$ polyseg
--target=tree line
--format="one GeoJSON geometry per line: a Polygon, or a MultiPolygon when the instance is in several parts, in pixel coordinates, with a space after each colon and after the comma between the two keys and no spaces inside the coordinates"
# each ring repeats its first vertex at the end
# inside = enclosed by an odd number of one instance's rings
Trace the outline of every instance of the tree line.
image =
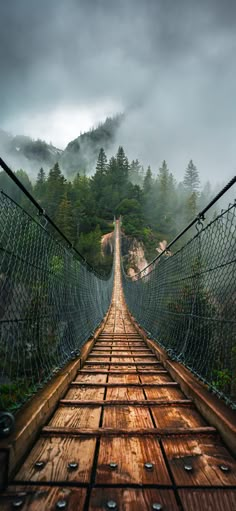
{"type": "MultiPolygon", "coordinates": [[[[48,214],[75,246],[91,264],[98,268],[107,270],[111,262],[111,258],[102,256],[101,251],[101,237],[112,230],[114,216],[121,215],[123,228],[126,235],[134,236],[144,244],[146,257],[149,261],[155,256],[158,243],[164,239],[169,241],[196,215],[197,211],[209,201],[211,194],[211,188],[209,182],[200,192],[200,182],[198,170],[191,159],[187,166],[183,181],[178,183],[164,160],[157,173],[152,172],[150,166],[145,170],[137,159],[129,162],[124,150],[120,145],[116,155],[111,157],[109,161],[103,148],[99,151],[95,172],[92,177],[88,177],[84,171],[79,170],[71,181],[66,178],[57,162],[46,175],[44,168],[40,169],[35,183],[32,183],[27,173],[21,169],[15,173],[48,214]]],[[[27,201],[23,194],[4,172],[0,172],[0,186],[12,198],[23,207],[27,208],[27,201]]]]}

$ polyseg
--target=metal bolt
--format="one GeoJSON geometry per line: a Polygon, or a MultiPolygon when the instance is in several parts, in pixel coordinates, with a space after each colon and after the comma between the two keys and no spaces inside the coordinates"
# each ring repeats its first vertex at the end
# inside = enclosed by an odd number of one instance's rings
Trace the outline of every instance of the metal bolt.
{"type": "Polygon", "coordinates": [[[18,498],[14,500],[12,504],[12,505],[14,508],[18,508],[22,507],[24,503],[24,499],[20,498],[18,498]]]}
{"type": "Polygon", "coordinates": [[[192,465],[190,465],[186,464],[185,466],[184,464],[184,469],[189,472],[193,470],[193,469],[192,465]]]}
{"type": "Polygon", "coordinates": [[[115,501],[111,500],[109,500],[106,505],[107,508],[110,509],[116,510],[118,509],[117,504],[115,501]]]}
{"type": "Polygon", "coordinates": [[[161,511],[163,509],[162,504],[158,503],[153,503],[152,505],[152,509],[157,511],[161,511]]]}
{"type": "Polygon", "coordinates": [[[45,465],[45,462],[43,461],[37,461],[34,466],[37,470],[41,470],[45,465]]]}
{"type": "Polygon", "coordinates": [[[230,470],[228,466],[224,465],[220,465],[220,469],[224,472],[229,472],[229,470],[230,470]]]}
{"type": "Polygon", "coordinates": [[[146,462],[144,465],[145,469],[148,470],[153,470],[153,464],[150,462],[146,462]]]}
{"type": "Polygon", "coordinates": [[[68,469],[71,470],[76,470],[78,467],[78,463],[74,462],[69,462],[68,465],[68,469]]]}
{"type": "Polygon", "coordinates": [[[63,499],[61,499],[57,501],[56,506],[57,509],[65,509],[67,506],[67,501],[63,499]]]}
{"type": "Polygon", "coordinates": [[[109,467],[112,469],[116,469],[118,465],[116,462],[110,462],[109,467]]]}

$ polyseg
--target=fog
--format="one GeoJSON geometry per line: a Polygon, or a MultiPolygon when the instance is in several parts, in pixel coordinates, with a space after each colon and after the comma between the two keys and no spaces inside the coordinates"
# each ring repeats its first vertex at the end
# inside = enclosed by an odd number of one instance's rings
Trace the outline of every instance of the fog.
{"type": "Polygon", "coordinates": [[[36,3],[29,0],[0,0],[1,29],[0,34],[0,58],[1,66],[0,89],[0,128],[19,134],[24,134],[50,142],[63,149],[68,142],[93,125],[118,112],[125,112],[125,119],[118,132],[114,152],[121,143],[130,158],[139,158],[144,166],[150,165],[156,171],[164,158],[177,179],[181,179],[191,157],[198,168],[202,181],[225,182],[235,173],[236,162],[235,153],[236,111],[235,93],[236,87],[236,30],[236,2],[232,0],[118,0],[45,0],[36,3]]]}

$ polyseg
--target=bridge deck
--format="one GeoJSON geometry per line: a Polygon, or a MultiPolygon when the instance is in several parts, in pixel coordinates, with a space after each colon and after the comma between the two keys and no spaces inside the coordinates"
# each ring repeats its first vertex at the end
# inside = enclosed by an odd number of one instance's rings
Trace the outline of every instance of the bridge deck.
{"type": "Polygon", "coordinates": [[[236,510],[236,462],[221,440],[215,428],[209,426],[154,354],[137,332],[129,317],[124,301],[121,284],[118,246],[116,254],[116,266],[113,299],[105,328],[97,340],[84,365],[68,389],[48,423],[43,429],[35,445],[16,474],[14,479],[1,499],[1,509],[5,511],[17,508],[30,511],[64,509],[71,511],[89,510],[94,511],[112,509],[130,511],[144,510],[185,511],[231,511],[236,510]]]}

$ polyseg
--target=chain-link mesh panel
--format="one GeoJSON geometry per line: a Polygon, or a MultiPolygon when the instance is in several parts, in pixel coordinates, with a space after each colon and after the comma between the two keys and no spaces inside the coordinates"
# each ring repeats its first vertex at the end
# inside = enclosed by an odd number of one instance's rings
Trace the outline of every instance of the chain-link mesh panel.
{"type": "Polygon", "coordinates": [[[123,271],[123,284],[126,301],[131,312],[141,326],[163,347],[167,350],[171,358],[176,359],[184,364],[208,385],[210,389],[227,400],[234,407],[236,402],[236,288],[235,284],[236,276],[236,204],[230,206],[197,234],[179,250],[175,250],[173,245],[170,252],[165,253],[139,274],[132,279],[127,277],[123,271]]]}
{"type": "Polygon", "coordinates": [[[0,191],[0,408],[13,410],[18,409],[22,403],[64,365],[78,354],[80,348],[99,325],[108,309],[111,298],[113,283],[113,271],[108,279],[102,279],[87,265],[78,259],[74,251],[66,247],[64,243],[59,241],[6,195],[0,191]]]}

